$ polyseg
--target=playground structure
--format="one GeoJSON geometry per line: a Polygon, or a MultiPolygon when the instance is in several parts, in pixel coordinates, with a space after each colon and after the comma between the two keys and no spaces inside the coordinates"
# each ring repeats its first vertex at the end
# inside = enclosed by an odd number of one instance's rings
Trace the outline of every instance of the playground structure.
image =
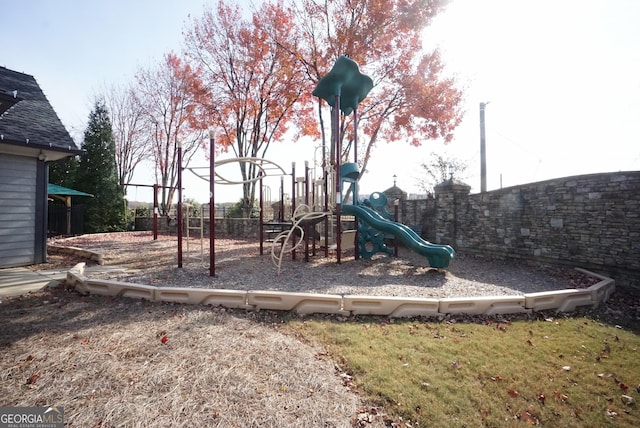
{"type": "MultiPolygon", "coordinates": [[[[447,314],[479,314],[490,315],[514,313],[530,313],[543,310],[571,311],[580,306],[595,306],[608,299],[615,285],[612,279],[587,271],[582,272],[601,280],[587,289],[571,289],[529,293],[521,295],[451,298],[415,298],[279,292],[272,291],[161,287],[104,280],[94,280],[84,276],[84,265],[79,265],[67,273],[67,282],[81,292],[138,298],[154,301],[217,305],[234,308],[294,311],[299,314],[322,313],[345,315],[381,315],[393,317],[440,316],[447,314]]],[[[335,154],[329,169],[324,169],[322,181],[313,184],[313,190],[303,192],[306,197],[316,194],[316,184],[321,186],[311,204],[299,204],[292,212],[284,240],[288,241],[300,234],[292,249],[294,255],[304,236],[309,237],[304,228],[331,221],[335,232],[337,262],[340,263],[341,243],[341,215],[354,216],[357,220],[357,255],[367,258],[378,252],[390,253],[386,240],[391,236],[403,242],[412,250],[428,259],[431,267],[445,268],[456,254],[450,246],[432,244],[423,240],[409,227],[393,221],[386,210],[387,200],[384,194],[376,192],[367,199],[360,200],[358,193],[359,171],[357,165],[357,154],[354,149],[354,162],[341,164],[341,151],[338,133],[334,127],[331,152],[335,154]],[[315,211],[314,205],[316,200],[324,201],[322,211],[315,211]],[[345,191],[350,195],[352,203],[343,203],[345,191]]],[[[336,71],[328,81],[326,89],[320,82],[314,94],[326,100],[333,108],[334,119],[332,126],[339,125],[339,111],[357,116],[357,104],[366,96],[368,81],[353,71],[353,65],[346,58],[334,67],[336,71]],[[347,102],[341,105],[340,94],[345,96],[347,102]]],[[[261,173],[255,180],[261,180],[269,174],[283,176],[287,175],[281,167],[260,158],[240,158],[222,162],[254,162],[261,167],[261,173]]],[[[215,167],[223,163],[214,161],[214,135],[210,135],[211,162],[208,180],[210,184],[210,207],[214,207],[214,193],[215,167]]],[[[181,264],[182,209],[181,180],[182,168],[179,168],[178,238],[179,268],[181,264]]],[[[213,215],[214,210],[210,208],[210,275],[215,276],[214,226],[213,215]]],[[[296,189],[308,186],[309,181],[296,179],[295,164],[292,169],[292,204],[296,205],[296,189]]],[[[284,180],[281,179],[281,208],[277,220],[285,222],[284,180]]],[[[354,120],[354,135],[357,131],[357,120],[354,120]]],[[[261,207],[264,191],[260,189],[261,207]]],[[[242,183],[226,180],[228,184],[242,183]]],[[[179,161],[181,166],[181,150],[179,149],[179,161]]],[[[278,259],[282,261],[282,251],[278,259]]]]}
{"type": "MultiPolygon", "coordinates": [[[[279,274],[283,255],[288,252],[296,259],[296,250],[304,244],[305,261],[309,258],[310,237],[313,255],[316,250],[316,239],[324,249],[327,257],[329,248],[329,235],[333,236],[336,261],[340,265],[344,239],[348,236],[355,239],[355,257],[370,258],[378,252],[393,254],[384,241],[391,238],[399,239],[411,249],[427,258],[431,267],[445,269],[456,254],[451,246],[433,244],[424,240],[410,228],[393,220],[385,208],[388,200],[384,194],[376,192],[369,199],[359,200],[358,183],[360,174],[357,163],[357,148],[358,106],[366,97],[373,86],[373,81],[359,71],[357,63],[342,55],[327,75],[321,78],[312,94],[331,105],[331,157],[328,167],[323,160],[323,177],[318,180],[310,180],[308,163],[305,163],[305,176],[297,179],[294,164],[291,173],[292,183],[290,211],[290,218],[285,218],[284,176],[289,175],[277,163],[262,158],[246,157],[215,161],[215,142],[213,132],[210,133],[210,167],[190,167],[190,171],[210,184],[210,207],[214,207],[214,183],[223,184],[238,184],[260,181],[260,217],[259,221],[260,251],[262,255],[265,233],[273,234],[271,254],[279,274]],[[281,176],[280,196],[278,216],[267,222],[264,218],[264,201],[265,189],[262,184],[263,178],[274,175],[281,176]],[[231,162],[251,163],[260,171],[255,178],[243,181],[231,180],[217,173],[215,168],[231,162]],[[342,163],[344,154],[341,145],[341,112],[345,117],[353,113],[353,162],[342,163]],[[346,215],[355,217],[358,228],[343,235],[341,218],[346,215]],[[315,226],[323,222],[324,239],[320,238],[315,226]],[[350,196],[351,203],[345,203],[345,194],[350,196]],[[208,169],[208,174],[202,173],[203,169],[208,169]]],[[[178,268],[182,267],[182,168],[178,168],[178,268]]],[[[215,227],[213,210],[210,208],[210,276],[215,276],[215,227]]],[[[182,166],[182,148],[178,144],[178,163],[182,166]]]]}

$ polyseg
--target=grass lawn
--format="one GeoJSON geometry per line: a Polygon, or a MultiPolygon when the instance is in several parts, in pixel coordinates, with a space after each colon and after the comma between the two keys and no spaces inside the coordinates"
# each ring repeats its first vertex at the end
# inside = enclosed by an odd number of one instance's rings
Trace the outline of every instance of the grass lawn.
{"type": "Polygon", "coordinates": [[[441,321],[394,321],[375,319],[343,321],[320,319],[290,322],[290,327],[305,338],[324,344],[349,376],[355,387],[370,399],[373,406],[383,408],[388,420],[414,427],[475,426],[499,427],[537,425],[564,427],[640,426],[640,362],[639,357],[640,337],[632,331],[583,317],[538,318],[513,321],[484,319],[470,322],[441,321]]]}

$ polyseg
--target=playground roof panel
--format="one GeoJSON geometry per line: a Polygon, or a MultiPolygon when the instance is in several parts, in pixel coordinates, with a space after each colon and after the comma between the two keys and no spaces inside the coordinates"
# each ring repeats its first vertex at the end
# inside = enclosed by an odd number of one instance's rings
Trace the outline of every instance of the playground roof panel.
{"type": "Polygon", "coordinates": [[[346,116],[355,110],[360,102],[365,99],[369,92],[373,87],[373,82],[370,77],[360,72],[358,64],[346,56],[340,56],[330,71],[324,76],[320,80],[312,93],[315,96],[325,100],[332,107],[334,107],[336,96],[341,96],[340,109],[346,116]]]}
{"type": "Polygon", "coordinates": [[[49,183],[48,186],[48,195],[69,196],[84,196],[93,197],[93,195],[80,191],[49,183]]]}

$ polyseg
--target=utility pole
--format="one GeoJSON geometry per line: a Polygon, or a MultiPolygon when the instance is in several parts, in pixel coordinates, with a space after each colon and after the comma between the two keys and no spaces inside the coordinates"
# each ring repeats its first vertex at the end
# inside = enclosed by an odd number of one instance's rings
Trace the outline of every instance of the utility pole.
{"type": "Polygon", "coordinates": [[[481,176],[481,193],[487,192],[486,166],[486,148],[485,125],[485,108],[488,103],[480,102],[480,146],[481,168],[480,174],[481,176]]]}

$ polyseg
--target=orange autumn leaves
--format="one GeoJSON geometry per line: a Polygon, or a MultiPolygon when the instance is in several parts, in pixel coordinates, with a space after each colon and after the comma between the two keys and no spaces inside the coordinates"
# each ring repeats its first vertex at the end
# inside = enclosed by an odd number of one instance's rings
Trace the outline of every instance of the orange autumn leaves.
{"type": "MultiPolygon", "coordinates": [[[[329,124],[311,93],[320,78],[326,74],[340,55],[346,55],[360,64],[363,72],[374,79],[375,87],[360,109],[361,145],[366,147],[365,158],[371,155],[371,147],[379,140],[390,142],[402,141],[418,145],[429,139],[451,140],[455,129],[461,120],[461,93],[453,79],[443,77],[443,65],[437,52],[425,52],[422,48],[422,31],[443,8],[443,2],[438,0],[331,0],[321,3],[309,0],[299,0],[291,3],[280,1],[263,2],[251,15],[225,1],[220,1],[199,18],[192,19],[185,33],[186,56],[199,70],[196,77],[202,79],[208,91],[207,99],[193,119],[201,123],[205,122],[217,132],[217,144],[221,147],[233,147],[238,156],[263,155],[271,142],[282,141],[290,130],[295,131],[294,138],[305,135],[328,138],[329,124]]],[[[341,138],[351,139],[347,120],[348,126],[341,133],[341,138]]]]}
{"type": "Polygon", "coordinates": [[[220,2],[214,10],[205,10],[203,16],[192,21],[191,27],[185,34],[187,49],[187,58],[202,68],[198,77],[204,81],[208,90],[207,99],[200,106],[198,121],[207,123],[210,128],[216,131],[218,146],[225,147],[235,146],[235,150],[239,156],[260,156],[271,141],[281,140],[292,124],[299,124],[302,129],[312,130],[303,119],[309,119],[307,114],[301,115],[300,105],[308,104],[311,99],[303,70],[299,66],[295,52],[296,40],[293,12],[279,3],[263,3],[258,11],[254,12],[251,20],[246,19],[239,7],[220,2]]]}
{"type": "MultiPolygon", "coordinates": [[[[274,0],[262,2],[250,12],[227,0],[221,0],[189,20],[184,29],[184,53],[168,53],[156,67],[139,70],[133,88],[137,103],[144,113],[143,139],[155,166],[155,173],[160,185],[175,187],[178,173],[176,141],[183,143],[183,169],[199,149],[206,145],[209,130],[214,132],[217,152],[230,150],[238,157],[260,157],[269,159],[268,149],[271,145],[307,136],[328,146],[333,130],[328,115],[328,105],[310,95],[319,79],[327,73],[340,55],[346,55],[358,62],[363,72],[373,79],[375,87],[359,107],[358,158],[363,172],[377,142],[419,145],[436,138],[449,143],[462,118],[462,93],[454,79],[445,75],[444,66],[437,51],[429,52],[422,48],[422,32],[444,7],[442,0],[296,0],[289,2],[274,0]]],[[[339,134],[346,152],[353,148],[353,117],[347,117],[339,134]]],[[[255,197],[255,183],[244,183],[242,201],[252,201],[255,197]]],[[[167,212],[173,199],[173,191],[162,189],[161,209],[167,212]]],[[[254,180],[259,172],[256,168],[240,166],[243,180],[254,180]]]]}

